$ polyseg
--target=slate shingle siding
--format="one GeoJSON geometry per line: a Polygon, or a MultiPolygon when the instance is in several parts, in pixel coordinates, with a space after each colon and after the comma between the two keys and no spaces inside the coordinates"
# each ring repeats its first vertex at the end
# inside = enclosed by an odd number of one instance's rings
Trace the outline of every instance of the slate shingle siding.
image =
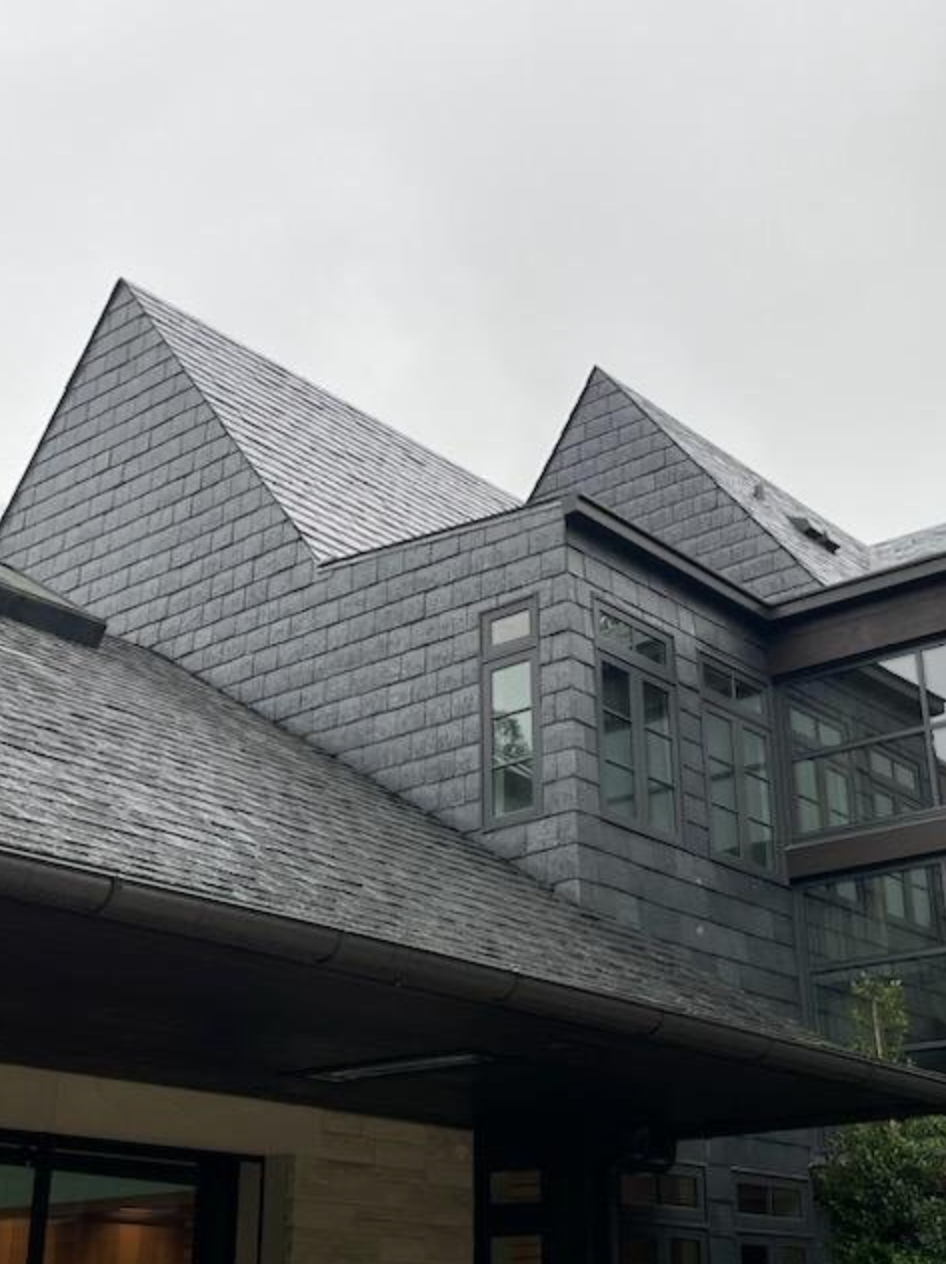
{"type": "Polygon", "coordinates": [[[0,553],[6,562],[108,619],[110,629],[188,665],[198,660],[222,685],[270,644],[270,624],[305,606],[316,566],[296,532],[163,342],[152,323],[127,291],[119,291],[104,315],[54,417],[47,434],[5,518],[0,536],[0,553]]]}
{"type": "Polygon", "coordinates": [[[578,492],[601,502],[636,526],[697,559],[764,598],[777,598],[813,588],[813,577],[700,466],[607,375],[595,369],[572,414],[567,429],[534,490],[532,499],[578,492]]]}

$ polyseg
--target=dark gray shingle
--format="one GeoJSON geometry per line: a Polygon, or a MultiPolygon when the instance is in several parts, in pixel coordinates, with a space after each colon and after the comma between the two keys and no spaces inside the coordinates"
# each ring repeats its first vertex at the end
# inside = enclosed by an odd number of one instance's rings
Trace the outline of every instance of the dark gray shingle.
{"type": "Polygon", "coordinates": [[[318,560],[343,556],[435,531],[516,507],[517,500],[404,435],[134,285],[128,286],[189,376],[299,530],[318,560]]]}

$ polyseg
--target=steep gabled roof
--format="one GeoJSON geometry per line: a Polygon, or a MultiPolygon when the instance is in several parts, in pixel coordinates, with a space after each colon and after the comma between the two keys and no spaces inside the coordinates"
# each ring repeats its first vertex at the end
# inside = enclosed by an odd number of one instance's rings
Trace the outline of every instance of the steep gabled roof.
{"type": "Polygon", "coordinates": [[[413,440],[140,288],[125,284],[149,316],[188,375],[302,535],[319,561],[385,545],[513,508],[517,500],[413,440]]]}

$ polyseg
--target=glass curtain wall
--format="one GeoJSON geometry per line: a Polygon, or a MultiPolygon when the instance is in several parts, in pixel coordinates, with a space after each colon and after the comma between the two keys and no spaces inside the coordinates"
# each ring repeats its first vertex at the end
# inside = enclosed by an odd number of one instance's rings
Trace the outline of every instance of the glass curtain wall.
{"type": "Polygon", "coordinates": [[[941,644],[792,683],[784,691],[790,743],[794,831],[797,835],[811,835],[857,825],[880,822],[946,804],[946,645],[941,644]]]}
{"type": "Polygon", "coordinates": [[[913,1063],[930,1069],[946,1071],[946,907],[943,860],[878,872],[843,876],[804,887],[803,898],[811,977],[819,1027],[829,1038],[846,1045],[852,1037],[852,984],[864,975],[900,981],[909,1017],[907,1051],[913,1063]]]}

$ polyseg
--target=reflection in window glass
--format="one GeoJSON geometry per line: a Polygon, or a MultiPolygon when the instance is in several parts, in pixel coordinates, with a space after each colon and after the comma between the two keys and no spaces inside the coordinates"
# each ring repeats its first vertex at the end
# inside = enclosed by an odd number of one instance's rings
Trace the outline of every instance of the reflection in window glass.
{"type": "Polygon", "coordinates": [[[657,1239],[652,1236],[635,1233],[624,1238],[621,1254],[622,1264],[659,1264],[658,1245],[657,1239]]]}
{"type": "Polygon", "coordinates": [[[2,1164],[0,1168],[0,1246],[0,1264],[26,1264],[33,1191],[33,1170],[25,1166],[2,1164]]]}
{"type": "Polygon", "coordinates": [[[541,1172],[536,1169],[517,1169],[492,1172],[489,1179],[490,1195],[490,1202],[495,1205],[526,1204],[535,1204],[541,1202],[541,1172]]]}
{"type": "Polygon", "coordinates": [[[701,1241],[690,1238],[670,1237],[669,1249],[670,1264],[701,1264],[702,1258],[701,1241]]]}
{"type": "MultiPolygon", "coordinates": [[[[899,980],[902,984],[910,1023],[906,1046],[946,1042],[946,974],[942,959],[937,957],[930,960],[903,961],[869,969],[868,973],[899,980]]],[[[840,1043],[849,1043],[851,1036],[851,984],[864,970],[860,968],[820,974],[815,978],[816,1007],[822,1032],[840,1043]]]]}
{"type": "Polygon", "coordinates": [[[490,1244],[490,1256],[491,1264],[543,1264],[542,1238],[536,1234],[493,1237],[490,1244]]]}
{"type": "Polygon", "coordinates": [[[805,889],[805,909],[809,932],[809,952],[814,967],[920,952],[946,947],[946,923],[943,916],[942,871],[938,865],[928,865],[888,874],[866,874],[813,885],[805,889]]]}
{"type": "Polygon", "coordinates": [[[194,1224],[195,1190],[193,1186],[75,1172],[55,1171],[52,1178],[43,1262],[49,1264],[139,1264],[142,1259],[160,1264],[190,1264],[194,1224]]]}
{"type": "Polygon", "coordinates": [[[534,762],[532,688],[532,664],[527,660],[494,668],[490,674],[492,777],[492,808],[494,817],[502,817],[532,808],[534,804],[534,762]]]}

